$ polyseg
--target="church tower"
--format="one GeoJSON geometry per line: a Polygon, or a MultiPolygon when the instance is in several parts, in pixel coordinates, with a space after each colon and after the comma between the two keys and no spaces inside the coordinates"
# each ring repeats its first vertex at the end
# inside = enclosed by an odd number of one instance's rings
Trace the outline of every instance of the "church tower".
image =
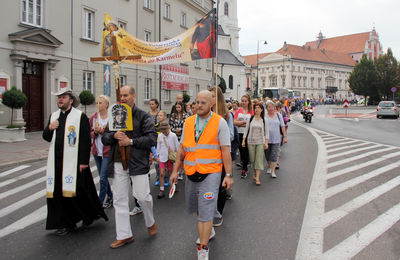
{"type": "MultiPolygon", "coordinates": [[[[219,16],[218,14],[219,23],[226,34],[230,35],[229,45],[229,50],[236,56],[239,56],[239,34],[240,28],[238,27],[237,8],[237,0],[220,0],[219,3],[219,16]]],[[[223,48],[228,46],[220,46],[223,48]]]]}

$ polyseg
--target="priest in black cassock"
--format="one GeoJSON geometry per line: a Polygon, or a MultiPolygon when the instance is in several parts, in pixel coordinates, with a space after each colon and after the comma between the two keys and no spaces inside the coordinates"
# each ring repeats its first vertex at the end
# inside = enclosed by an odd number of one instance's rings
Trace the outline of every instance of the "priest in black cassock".
{"type": "Polygon", "coordinates": [[[79,98],[67,87],[56,93],[51,93],[57,96],[57,103],[59,110],[51,114],[50,119],[48,124],[43,132],[43,138],[50,143],[47,167],[46,192],[47,200],[47,212],[46,230],[56,229],[56,235],[64,235],[76,229],[76,224],[81,221],[83,227],[90,225],[95,220],[101,217],[108,221],[108,219],[99,201],[95,186],[89,165],[91,141],[89,121],[86,115],[76,108],[79,104],[79,98]]]}

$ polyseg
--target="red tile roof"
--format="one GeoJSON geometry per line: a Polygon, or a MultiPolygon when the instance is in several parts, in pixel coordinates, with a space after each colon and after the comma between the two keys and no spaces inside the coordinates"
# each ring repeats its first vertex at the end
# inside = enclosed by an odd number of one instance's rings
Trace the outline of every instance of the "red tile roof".
{"type": "MultiPolygon", "coordinates": [[[[245,60],[245,64],[248,65],[256,66],[257,64],[257,54],[252,55],[242,56],[245,60]]],[[[260,60],[265,57],[273,53],[259,53],[258,57],[259,59],[260,60]]]]}
{"type": "MultiPolygon", "coordinates": [[[[351,53],[363,53],[365,49],[365,44],[368,39],[369,41],[369,36],[370,32],[360,33],[354,34],[335,37],[323,39],[321,43],[318,47],[320,49],[350,54],[351,53]]],[[[304,45],[307,47],[309,46],[312,48],[317,48],[318,40],[314,41],[308,42],[304,45]]]]}
{"type": "Polygon", "coordinates": [[[276,52],[282,55],[290,55],[292,59],[296,59],[309,61],[313,61],[325,63],[337,64],[351,66],[355,66],[355,62],[348,54],[338,52],[319,49],[305,47],[294,45],[287,44],[287,45],[283,47],[276,52]]]}

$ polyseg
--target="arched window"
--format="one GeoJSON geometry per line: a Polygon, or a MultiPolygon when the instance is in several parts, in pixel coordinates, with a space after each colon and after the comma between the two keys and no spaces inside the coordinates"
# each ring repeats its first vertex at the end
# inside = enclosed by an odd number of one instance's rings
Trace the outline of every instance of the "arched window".
{"type": "Polygon", "coordinates": [[[233,77],[231,74],[229,77],[229,89],[233,89],[233,77]]]}
{"type": "Polygon", "coordinates": [[[229,16],[229,7],[227,2],[225,2],[224,5],[224,15],[229,16]]]}

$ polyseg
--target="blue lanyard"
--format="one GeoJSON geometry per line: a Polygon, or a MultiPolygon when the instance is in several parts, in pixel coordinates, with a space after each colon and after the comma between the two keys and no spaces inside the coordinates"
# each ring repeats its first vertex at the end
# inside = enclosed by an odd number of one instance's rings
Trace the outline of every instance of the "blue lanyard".
{"type": "Polygon", "coordinates": [[[199,117],[200,116],[196,115],[195,134],[195,138],[196,142],[197,143],[207,124],[212,115],[212,112],[210,112],[210,114],[205,123],[200,131],[199,130],[199,117]]]}

